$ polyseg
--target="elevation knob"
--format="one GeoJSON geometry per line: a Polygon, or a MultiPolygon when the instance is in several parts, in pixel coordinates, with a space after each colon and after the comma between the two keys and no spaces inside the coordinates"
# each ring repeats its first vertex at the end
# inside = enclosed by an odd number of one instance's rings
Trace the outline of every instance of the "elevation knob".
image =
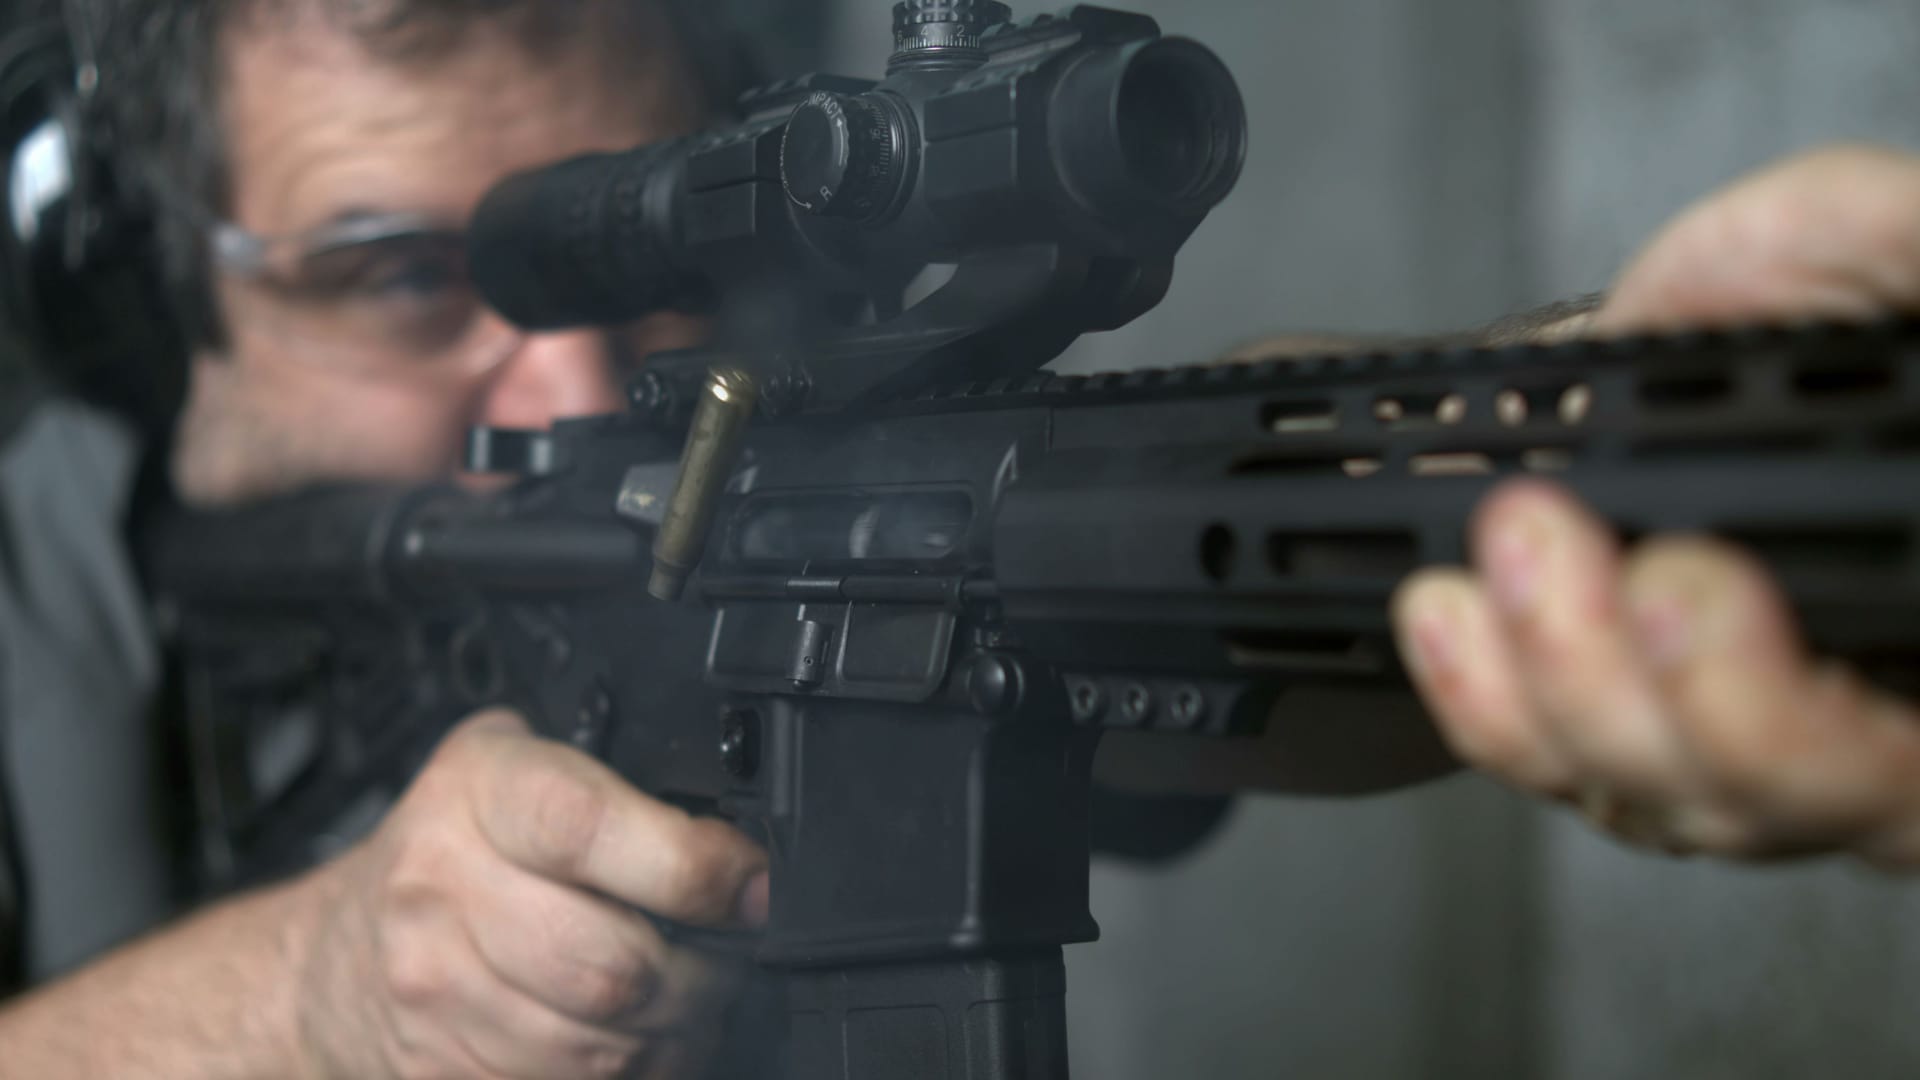
{"type": "Polygon", "coordinates": [[[889,64],[890,70],[902,64],[920,63],[974,65],[986,60],[980,39],[987,30],[1012,20],[1011,8],[997,0],[906,0],[894,6],[895,53],[889,64]]]}

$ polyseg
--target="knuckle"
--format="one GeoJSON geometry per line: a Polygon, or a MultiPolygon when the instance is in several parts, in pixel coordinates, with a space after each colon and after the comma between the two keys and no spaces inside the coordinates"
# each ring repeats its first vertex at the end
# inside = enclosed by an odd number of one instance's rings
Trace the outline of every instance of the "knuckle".
{"type": "Polygon", "coordinates": [[[436,949],[428,946],[419,935],[402,933],[388,936],[383,953],[381,974],[388,994],[397,1004],[416,1009],[429,1009],[447,1000],[453,988],[450,970],[436,949]]]}
{"type": "Polygon", "coordinates": [[[639,1056],[638,1048],[629,1046],[593,1046],[585,1049],[578,1057],[579,1074],[592,1080],[616,1080],[629,1074],[629,1070],[639,1056]]]}
{"type": "Polygon", "coordinates": [[[637,1055],[639,1047],[633,1040],[607,1031],[587,1027],[556,1013],[545,1013],[537,1020],[523,1019],[519,1030],[526,1048],[534,1050],[554,1075],[594,1077],[617,1077],[625,1075],[637,1055]]]}
{"type": "Polygon", "coordinates": [[[473,715],[452,728],[440,742],[421,773],[422,777],[465,773],[487,758],[501,735],[524,734],[527,730],[526,722],[509,709],[491,709],[473,715]]]}
{"type": "Polygon", "coordinates": [[[1689,578],[1697,571],[1715,569],[1719,555],[1732,553],[1733,549],[1708,537],[1695,534],[1666,534],[1653,536],[1638,543],[1631,551],[1627,566],[1629,577],[1650,576],[1662,578],[1689,578]]]}
{"type": "Polygon", "coordinates": [[[1620,685],[1623,677],[1602,626],[1614,616],[1611,611],[1572,608],[1564,610],[1545,610],[1523,621],[1517,628],[1518,651],[1526,665],[1533,669],[1549,715],[1585,714],[1612,697],[1611,689],[1620,685]]]}
{"type": "Polygon", "coordinates": [[[696,912],[722,914],[730,910],[737,886],[735,860],[728,854],[733,841],[727,826],[711,821],[692,821],[682,839],[662,847],[661,882],[666,892],[676,900],[679,907],[696,912]]]}
{"type": "Polygon", "coordinates": [[[465,744],[489,735],[525,733],[528,729],[527,721],[513,710],[496,707],[473,714],[455,727],[449,736],[449,742],[465,744]]]}
{"type": "Polygon", "coordinates": [[[492,1080],[499,1075],[479,1061],[437,1014],[406,1010],[394,1017],[386,1047],[379,1059],[379,1068],[329,1071],[327,1076],[368,1075],[390,1076],[395,1080],[492,1080]]]}
{"type": "Polygon", "coordinates": [[[400,1080],[453,1080],[460,1078],[472,1079],[473,1072],[439,1055],[415,1050],[394,1061],[393,1072],[400,1080]]]}
{"type": "Polygon", "coordinates": [[[1557,509],[1566,503],[1565,490],[1550,481],[1534,477],[1524,476],[1503,481],[1480,503],[1476,524],[1485,527],[1494,527],[1510,523],[1510,516],[1557,509]]]}
{"type": "Polygon", "coordinates": [[[1806,815],[1816,806],[1830,809],[1850,802],[1823,777],[1836,766],[1833,750],[1861,736],[1869,695],[1862,681],[1842,667],[1828,666],[1814,672],[1801,693],[1786,694],[1762,703],[1718,691],[1712,682],[1693,688],[1688,708],[1680,711],[1685,737],[1710,785],[1734,806],[1806,815]]]}
{"type": "Polygon", "coordinates": [[[1502,725],[1499,730],[1486,733],[1478,743],[1464,746],[1456,745],[1456,752],[1477,769],[1518,788],[1546,797],[1558,797],[1571,786],[1572,780],[1558,750],[1542,736],[1502,725]]]}
{"type": "Polygon", "coordinates": [[[612,953],[596,962],[575,965],[572,974],[572,996],[579,1008],[592,1018],[609,1019],[638,1013],[645,1010],[656,998],[660,989],[660,976],[650,957],[632,950],[612,953]]]}
{"type": "Polygon", "coordinates": [[[1770,742],[1758,736],[1751,717],[1731,715],[1728,710],[1691,710],[1682,722],[1702,776],[1709,787],[1726,803],[1740,807],[1752,807],[1766,804],[1773,793],[1782,763],[1770,742]]]}
{"type": "Polygon", "coordinates": [[[1661,605],[1681,607],[1710,628],[1728,622],[1755,622],[1766,625],[1778,620],[1778,614],[1773,608],[1767,570],[1752,554],[1718,539],[1691,535],[1654,537],[1638,546],[1626,566],[1626,593],[1639,606],[1661,605]]]}
{"type": "Polygon", "coordinates": [[[453,727],[439,743],[428,763],[427,773],[437,769],[456,769],[462,767],[484,749],[486,736],[490,733],[490,729],[483,716],[469,719],[453,727]]]}
{"type": "Polygon", "coordinates": [[[661,845],[656,851],[654,871],[656,884],[661,893],[671,901],[676,908],[688,906],[685,902],[694,892],[696,874],[693,864],[693,856],[685,843],[668,842],[661,845]]]}
{"type": "Polygon", "coordinates": [[[391,1062],[391,1071],[398,1080],[437,1080],[446,1073],[445,1065],[436,1057],[428,1055],[414,1049],[409,1049],[393,1055],[391,1062]]]}
{"type": "Polygon", "coordinates": [[[1481,725],[1478,729],[1457,739],[1456,748],[1463,757],[1478,768],[1524,787],[1533,788],[1541,786],[1545,780],[1538,764],[1539,748],[1536,743],[1523,737],[1520,733],[1502,725],[1481,725]]]}
{"type": "Polygon", "coordinates": [[[1441,717],[1441,730],[1451,748],[1467,763],[1483,770],[1510,777],[1520,770],[1534,749],[1534,744],[1526,735],[1520,718],[1491,715],[1480,710],[1451,709],[1441,717]]]}
{"type": "Polygon", "coordinates": [[[459,803],[473,787],[475,777],[486,765],[486,747],[477,744],[476,736],[463,736],[458,728],[436,747],[431,757],[410,784],[401,807],[415,814],[434,816],[442,813],[447,806],[459,803]]]}
{"type": "Polygon", "coordinates": [[[519,775],[514,794],[517,804],[522,807],[530,841],[539,855],[566,869],[575,869],[587,860],[595,845],[609,811],[609,801],[605,792],[557,769],[532,767],[519,775]]]}
{"type": "Polygon", "coordinates": [[[453,836],[444,830],[430,827],[403,830],[391,840],[385,874],[381,877],[377,907],[390,914],[403,915],[438,905],[448,895],[453,883],[461,878],[461,856],[453,836]]]}
{"type": "Polygon", "coordinates": [[[1393,595],[1391,609],[1397,619],[1405,623],[1420,611],[1458,598],[1462,593],[1473,589],[1473,576],[1463,569],[1448,567],[1427,567],[1416,570],[1401,581],[1393,595]]]}

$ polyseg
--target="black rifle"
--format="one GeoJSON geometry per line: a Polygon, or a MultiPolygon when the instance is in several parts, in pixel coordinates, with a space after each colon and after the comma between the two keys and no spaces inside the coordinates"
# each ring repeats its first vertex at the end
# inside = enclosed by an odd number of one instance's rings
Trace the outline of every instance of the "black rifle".
{"type": "Polygon", "coordinates": [[[1920,645],[1920,333],[1905,325],[1799,329],[1494,351],[1461,349],[1062,377],[1038,370],[1081,331],[1122,324],[1159,300],[1177,248],[1237,178],[1245,130],[1235,85],[1211,54],[1139,17],[1087,7],[1013,26],[997,4],[923,1],[897,8],[900,49],[883,84],[815,77],[752,97],[744,125],[628,154],[585,159],[507,181],[475,221],[475,273],[499,308],[529,327],[617,321],[667,305],[719,304],[719,345],[659,360],[633,382],[630,414],[561,423],[548,433],[476,431],[469,462],[522,479],[501,496],[347,490],[173,523],[158,568],[186,651],[211,866],[233,881],[306,861],[404,784],[447,725],[482,704],[517,705],[545,733],[603,757],[644,791],[755,829],[773,857],[772,922],[748,947],[788,988],[791,1075],[809,1080],[1065,1078],[1062,945],[1096,937],[1087,906],[1089,789],[1095,745],[1108,730],[1249,739],[1268,730],[1340,764],[1340,786],[1398,783],[1435,770],[1432,731],[1360,714],[1272,714],[1281,692],[1304,685],[1404,686],[1386,622],[1388,593],[1415,566],[1460,560],[1467,512],[1502,477],[1550,474],[1631,531],[1710,528],[1753,546],[1781,572],[1816,641],[1892,678],[1912,674],[1920,645]],[[913,305],[904,294],[930,263],[951,272],[913,305]]]}

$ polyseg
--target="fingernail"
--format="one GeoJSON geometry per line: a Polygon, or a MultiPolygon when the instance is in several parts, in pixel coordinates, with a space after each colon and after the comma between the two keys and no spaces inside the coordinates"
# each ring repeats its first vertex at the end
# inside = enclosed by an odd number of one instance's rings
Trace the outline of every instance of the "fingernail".
{"type": "Polygon", "coordinates": [[[769,918],[770,904],[770,877],[767,871],[761,871],[753,876],[741,892],[736,905],[736,917],[740,923],[753,928],[763,927],[769,918]]]}
{"type": "Polygon", "coordinates": [[[1685,604],[1669,593],[1633,597],[1631,603],[1632,615],[1643,653],[1655,671],[1668,671],[1684,663],[1695,647],[1695,629],[1685,604]]]}
{"type": "Polygon", "coordinates": [[[1488,552],[1494,597],[1501,608],[1511,614],[1524,614],[1534,607],[1539,598],[1542,561],[1540,534],[1531,521],[1516,519],[1502,526],[1491,539],[1488,552]]]}

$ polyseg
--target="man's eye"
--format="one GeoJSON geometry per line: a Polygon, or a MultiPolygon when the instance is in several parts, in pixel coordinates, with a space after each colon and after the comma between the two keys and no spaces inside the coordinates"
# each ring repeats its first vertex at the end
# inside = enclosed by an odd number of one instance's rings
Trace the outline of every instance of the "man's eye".
{"type": "Polygon", "coordinates": [[[360,288],[367,293],[390,299],[434,299],[462,285],[462,275],[457,267],[444,258],[414,258],[410,259],[384,260],[367,275],[360,288]]]}
{"type": "Polygon", "coordinates": [[[299,289],[316,298],[410,302],[436,299],[464,285],[465,277],[461,245],[434,237],[416,236],[374,243],[345,246],[308,257],[296,279],[299,289]]]}

